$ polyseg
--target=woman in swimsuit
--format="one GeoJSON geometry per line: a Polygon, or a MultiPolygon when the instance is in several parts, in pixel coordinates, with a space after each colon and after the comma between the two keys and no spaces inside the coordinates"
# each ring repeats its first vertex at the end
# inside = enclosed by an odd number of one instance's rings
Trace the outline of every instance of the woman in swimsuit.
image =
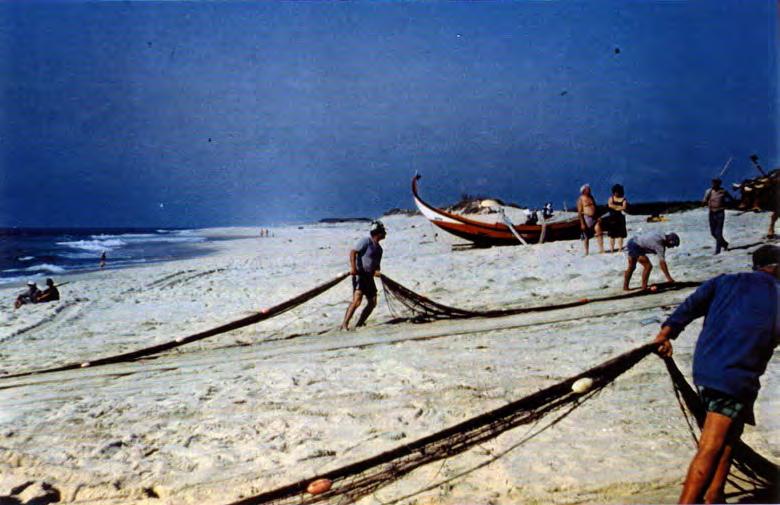
{"type": "Polygon", "coordinates": [[[627,236],[626,222],[624,213],[628,204],[627,200],[624,196],[624,190],[623,186],[619,184],[615,184],[612,188],[612,195],[608,201],[609,212],[608,215],[608,231],[610,239],[610,252],[614,253],[616,251],[615,246],[615,239],[618,239],[618,251],[622,250],[623,246],[623,241],[627,236]]]}

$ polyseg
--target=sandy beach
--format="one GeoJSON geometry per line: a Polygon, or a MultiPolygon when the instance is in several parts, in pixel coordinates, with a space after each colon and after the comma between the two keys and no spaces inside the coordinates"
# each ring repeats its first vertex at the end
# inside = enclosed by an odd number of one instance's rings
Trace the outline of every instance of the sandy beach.
{"type": "MultiPolygon", "coordinates": [[[[565,379],[654,338],[662,320],[692,289],[548,312],[492,319],[386,324],[393,316],[380,287],[379,303],[367,327],[349,333],[337,330],[352,293],[348,280],[309,302],[278,317],[135,362],[10,379],[1,376],[108,356],[189,335],[256,313],[348,271],[347,251],[368,232],[366,222],[271,227],[272,237],[259,237],[259,228],[200,229],[200,235],[225,239],[202,244],[215,250],[200,258],[59,277],[62,301],[13,309],[14,297],[24,286],[0,287],[0,497],[29,480],[57,491],[62,503],[223,504],[339,467],[435,432],[565,379]]],[[[539,426],[519,427],[456,457],[419,469],[359,502],[376,505],[398,499],[407,504],[522,503],[675,503],[694,444],[661,361],[651,355],[556,425],[510,451],[539,426]],[[422,488],[462,475],[422,493],[422,488]],[[466,472],[507,451],[491,464],[466,472]]],[[[422,216],[384,216],[388,230],[381,272],[417,292],[449,306],[479,310],[550,304],[621,293],[624,253],[583,255],[579,240],[520,247],[452,250],[461,241],[436,230],[422,216]]],[[[727,212],[725,238],[737,248],[715,256],[704,209],[668,215],[668,222],[646,223],[643,216],[628,216],[629,236],[641,231],[676,231],[682,238],[681,246],[668,252],[670,271],[677,281],[702,281],[719,274],[749,270],[750,256],[766,232],[767,214],[727,212]]],[[[780,463],[780,369],[775,358],[768,367],[756,407],[757,427],[748,426],[742,440],[771,461],[780,463]]],[[[689,378],[693,346],[702,322],[697,321],[676,341],[675,359],[689,378]]],[[[664,280],[657,267],[650,282],[664,280]]],[[[632,285],[639,286],[640,271],[635,273],[632,285]]]]}

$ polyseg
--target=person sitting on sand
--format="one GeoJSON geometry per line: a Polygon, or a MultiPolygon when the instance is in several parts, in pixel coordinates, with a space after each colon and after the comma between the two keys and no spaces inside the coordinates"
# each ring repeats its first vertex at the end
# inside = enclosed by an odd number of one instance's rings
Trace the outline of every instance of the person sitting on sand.
{"type": "Polygon", "coordinates": [[[659,255],[659,265],[668,282],[673,283],[674,281],[669,272],[665,257],[666,248],[678,247],[680,243],[680,237],[675,233],[664,234],[657,232],[650,232],[630,239],[627,244],[628,265],[624,275],[624,282],[623,289],[628,292],[631,278],[638,262],[643,266],[642,279],[642,290],[648,289],[648,282],[650,273],[652,269],[652,265],[647,255],[653,253],[659,255]]]}
{"type": "Polygon", "coordinates": [[[376,305],[377,299],[377,289],[373,277],[380,275],[380,269],[383,250],[379,242],[386,237],[386,231],[382,221],[374,221],[370,228],[370,236],[360,240],[350,252],[349,257],[353,288],[353,299],[346,311],[341,330],[348,330],[350,321],[356,309],[362,304],[363,295],[367,298],[367,303],[358,320],[356,327],[363,326],[376,305]]]}
{"type": "Polygon", "coordinates": [[[628,204],[627,199],[625,198],[623,185],[615,184],[612,188],[612,194],[608,201],[609,212],[608,217],[609,226],[607,226],[610,242],[610,253],[616,252],[615,245],[617,238],[617,251],[622,250],[624,238],[627,238],[626,219],[624,213],[628,204]]]}
{"type": "Polygon", "coordinates": [[[724,488],[728,474],[734,445],[738,441],[745,423],[754,425],[753,405],[760,387],[759,377],[763,374],[780,338],[778,306],[780,299],[780,246],[766,245],[757,249],[752,256],[754,272],[721,275],[707,281],[685,300],[663,324],[654,341],[658,346],[658,353],[663,357],[671,357],[673,351],[670,339],[674,339],[695,319],[704,316],[705,321],[696,343],[693,361],[693,379],[706,412],[706,416],[696,453],[690,464],[678,503],[724,503],[724,488]]]}
{"type": "Polygon", "coordinates": [[[22,305],[30,303],[36,303],[40,291],[37,285],[34,281],[28,281],[27,285],[28,287],[28,291],[18,296],[15,302],[15,309],[18,309],[22,305]]]}
{"type": "Polygon", "coordinates": [[[596,214],[596,204],[591,192],[590,184],[584,184],[580,189],[581,194],[577,201],[577,211],[579,217],[585,256],[589,255],[589,239],[595,235],[597,237],[600,253],[604,253],[603,244],[603,238],[601,232],[601,224],[596,214]]]}
{"type": "Polygon", "coordinates": [[[725,209],[727,204],[734,201],[733,197],[721,186],[722,181],[718,177],[711,180],[711,188],[706,191],[702,203],[708,206],[709,210],[709,224],[711,235],[716,241],[715,255],[719,254],[722,249],[728,250],[728,243],[723,236],[723,230],[725,219],[725,209]]]}
{"type": "Polygon", "coordinates": [[[37,303],[43,303],[53,301],[57,301],[61,298],[58,290],[51,278],[47,278],[46,281],[47,288],[39,293],[36,300],[37,303]]]}

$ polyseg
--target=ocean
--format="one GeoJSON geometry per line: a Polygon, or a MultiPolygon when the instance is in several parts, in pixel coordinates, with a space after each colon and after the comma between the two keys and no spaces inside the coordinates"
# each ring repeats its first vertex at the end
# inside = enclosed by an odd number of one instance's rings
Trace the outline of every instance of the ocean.
{"type": "Polygon", "coordinates": [[[106,269],[122,268],[145,263],[167,261],[199,256],[208,253],[208,248],[193,246],[209,241],[206,237],[199,235],[197,231],[184,229],[108,228],[47,229],[0,228],[0,285],[33,280],[37,281],[71,272],[98,270],[101,254],[106,253],[106,269]]]}

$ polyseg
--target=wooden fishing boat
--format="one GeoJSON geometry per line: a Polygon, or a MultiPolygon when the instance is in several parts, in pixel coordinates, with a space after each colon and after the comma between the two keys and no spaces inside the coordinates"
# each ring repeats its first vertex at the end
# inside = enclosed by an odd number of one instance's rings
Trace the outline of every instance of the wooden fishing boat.
{"type": "Polygon", "coordinates": [[[415,175],[412,181],[412,191],[415,203],[422,214],[434,225],[449,233],[474,243],[479,246],[516,245],[521,244],[518,235],[528,244],[563,240],[572,240],[580,238],[580,225],[577,217],[560,221],[549,221],[543,224],[531,225],[513,225],[514,233],[508,224],[501,223],[491,223],[475,220],[434,207],[425,202],[419,195],[418,188],[418,181],[421,175],[415,175]]]}

